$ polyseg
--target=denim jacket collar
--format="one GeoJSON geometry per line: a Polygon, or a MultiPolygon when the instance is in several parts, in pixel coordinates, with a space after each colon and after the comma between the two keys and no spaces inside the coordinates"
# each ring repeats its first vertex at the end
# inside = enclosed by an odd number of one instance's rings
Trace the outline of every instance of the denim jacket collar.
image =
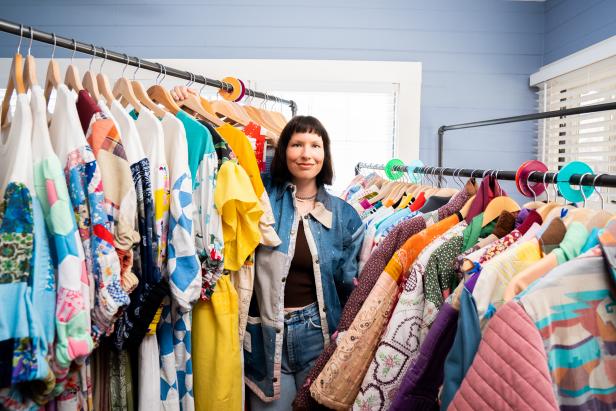
{"type": "MultiPolygon", "coordinates": [[[[308,213],[313,216],[318,222],[328,229],[331,229],[332,225],[332,214],[330,200],[324,186],[320,186],[317,193],[315,207],[308,213]]],[[[277,198],[280,199],[288,189],[293,194],[295,191],[295,185],[288,181],[277,194],[277,198]]]]}

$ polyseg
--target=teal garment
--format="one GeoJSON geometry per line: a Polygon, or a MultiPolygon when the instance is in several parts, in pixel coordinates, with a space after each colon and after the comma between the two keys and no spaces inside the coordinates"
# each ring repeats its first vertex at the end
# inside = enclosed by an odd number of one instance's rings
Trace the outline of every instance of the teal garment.
{"type": "Polygon", "coordinates": [[[463,247],[460,252],[465,252],[476,244],[480,238],[484,238],[489,235],[493,232],[496,225],[496,220],[491,222],[484,227],[482,227],[483,213],[481,213],[472,219],[470,223],[463,232],[463,239],[464,237],[463,247]]]}
{"type": "Polygon", "coordinates": [[[185,129],[188,146],[188,150],[189,166],[192,177],[193,175],[192,184],[193,191],[195,189],[198,182],[194,177],[205,154],[210,154],[215,152],[212,136],[208,129],[182,110],[175,115],[182,123],[185,129]]]}
{"type": "Polygon", "coordinates": [[[441,410],[446,410],[453,399],[473,361],[481,341],[481,332],[476,305],[471,292],[464,286],[460,296],[460,311],[456,333],[452,347],[445,361],[444,370],[444,376],[441,397],[441,410]]]}
{"type": "Polygon", "coordinates": [[[558,248],[556,248],[553,252],[556,256],[559,265],[564,263],[576,257],[581,254],[581,251],[589,236],[588,230],[586,228],[581,222],[572,222],[569,226],[565,235],[558,248]]]}
{"type": "Polygon", "coordinates": [[[580,252],[581,255],[599,244],[599,237],[602,232],[602,229],[597,228],[593,228],[590,233],[587,239],[580,252]]]}

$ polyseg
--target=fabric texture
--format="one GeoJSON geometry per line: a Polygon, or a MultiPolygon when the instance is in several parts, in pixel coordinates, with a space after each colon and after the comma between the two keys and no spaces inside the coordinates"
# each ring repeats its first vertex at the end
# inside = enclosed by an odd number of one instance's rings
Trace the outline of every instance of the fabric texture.
{"type": "Polygon", "coordinates": [[[121,281],[124,291],[131,292],[134,288],[138,280],[131,271],[132,263],[132,245],[139,240],[139,236],[133,227],[136,220],[136,196],[129,164],[118,132],[112,120],[106,118],[86,91],[82,89],[79,93],[77,101],[77,109],[82,125],[88,124],[86,138],[100,167],[105,198],[106,212],[113,222],[114,245],[120,258],[121,272],[121,281]]]}
{"type": "Polygon", "coordinates": [[[338,347],[311,387],[311,395],[320,403],[334,409],[347,409],[352,406],[360,387],[373,355],[376,350],[380,336],[389,319],[392,310],[397,300],[397,281],[404,281],[411,265],[425,246],[459,222],[458,215],[453,215],[427,228],[421,232],[411,237],[395,254],[385,268],[374,288],[364,303],[356,318],[346,332],[338,337],[337,343],[338,347]]]}
{"type": "Polygon", "coordinates": [[[439,389],[443,382],[444,368],[444,361],[454,339],[457,325],[458,311],[448,304],[444,304],[440,310],[421,347],[415,363],[406,372],[394,397],[391,401],[390,411],[419,410],[437,410],[439,406],[438,399],[439,389]]]}
{"type": "MultiPolygon", "coordinates": [[[[351,294],[341,314],[337,330],[339,332],[347,331],[386,265],[397,249],[401,247],[408,238],[424,229],[428,223],[432,223],[437,220],[445,218],[460,210],[471,196],[468,190],[462,190],[451,199],[449,203],[430,215],[416,217],[402,223],[394,229],[374,251],[359,275],[357,286],[351,294]]],[[[316,361],[307,378],[310,383],[315,380],[337,347],[336,341],[333,339],[316,361]]],[[[297,410],[307,410],[318,406],[310,394],[310,388],[308,384],[299,391],[292,407],[297,410]]]]}
{"type": "Polygon", "coordinates": [[[488,325],[472,365],[448,409],[453,410],[474,410],[479,408],[525,410],[531,409],[552,410],[558,409],[551,382],[546,355],[541,338],[530,318],[518,304],[511,302],[502,307],[488,325]]]}
{"type": "Polygon", "coordinates": [[[196,251],[201,263],[202,284],[201,289],[201,299],[208,299],[213,292],[216,283],[222,274],[224,265],[223,258],[223,252],[224,243],[221,216],[214,203],[214,195],[216,191],[217,171],[218,160],[210,133],[207,128],[182,111],[175,114],[184,126],[187,140],[189,164],[192,178],[194,212],[193,221],[196,239],[196,251]]]}
{"type": "Polygon", "coordinates": [[[194,351],[192,359],[194,367],[195,409],[200,411],[217,410],[240,410],[242,406],[242,393],[241,350],[238,335],[238,303],[237,294],[230,282],[228,276],[223,276],[219,280],[210,301],[202,301],[197,304],[193,312],[193,325],[192,344],[199,349],[194,351]]]}
{"type": "Polygon", "coordinates": [[[214,196],[214,203],[221,216],[224,242],[224,265],[225,269],[237,271],[256,248],[260,241],[259,221],[263,212],[258,199],[250,184],[250,180],[246,172],[234,162],[227,162],[221,166],[218,175],[217,186],[214,196]]]}
{"type": "Polygon", "coordinates": [[[468,224],[461,222],[431,242],[421,252],[411,268],[386,329],[380,341],[367,373],[362,383],[360,391],[352,407],[357,410],[388,410],[400,383],[406,372],[413,364],[422,342],[421,329],[430,325],[424,323],[425,293],[428,289],[424,281],[426,277],[426,268],[436,252],[445,243],[455,236],[461,238],[461,233],[468,224]]]}
{"type": "Polygon", "coordinates": [[[55,151],[62,164],[72,207],[85,255],[86,268],[93,278],[91,289],[93,297],[91,316],[91,330],[94,343],[98,344],[100,337],[110,333],[118,311],[130,302],[128,295],[121,286],[121,272],[120,261],[114,247],[114,220],[106,203],[101,170],[81,128],[74,99],[65,85],[61,84],[57,90],[55,108],[49,127],[50,138],[55,151]]]}

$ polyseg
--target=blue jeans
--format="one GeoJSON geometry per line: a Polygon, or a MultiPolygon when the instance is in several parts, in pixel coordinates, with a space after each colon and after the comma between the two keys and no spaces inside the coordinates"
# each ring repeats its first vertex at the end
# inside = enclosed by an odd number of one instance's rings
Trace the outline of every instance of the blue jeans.
{"type": "Polygon", "coordinates": [[[280,399],[269,403],[263,402],[251,390],[249,395],[251,411],[285,411],[289,410],[298,390],[302,387],[309,372],[316,359],[324,349],[323,337],[317,303],[316,302],[301,309],[285,314],[285,323],[282,353],[281,374],[281,394],[280,399]]]}

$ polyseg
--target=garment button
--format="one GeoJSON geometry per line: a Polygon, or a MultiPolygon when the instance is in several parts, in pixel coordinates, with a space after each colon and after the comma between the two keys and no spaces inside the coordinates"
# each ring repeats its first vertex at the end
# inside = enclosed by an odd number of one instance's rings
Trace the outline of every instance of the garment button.
{"type": "Polygon", "coordinates": [[[323,312],[326,312],[327,311],[327,307],[323,307],[323,312]]]}
{"type": "Polygon", "coordinates": [[[319,264],[319,260],[318,257],[315,261],[316,264],[319,264]]]}
{"type": "Polygon", "coordinates": [[[283,284],[286,280],[286,277],[283,277],[282,280],[283,284]]]}
{"type": "Polygon", "coordinates": [[[272,381],[275,383],[279,380],[275,377],[271,379],[273,380],[272,381]]]}

